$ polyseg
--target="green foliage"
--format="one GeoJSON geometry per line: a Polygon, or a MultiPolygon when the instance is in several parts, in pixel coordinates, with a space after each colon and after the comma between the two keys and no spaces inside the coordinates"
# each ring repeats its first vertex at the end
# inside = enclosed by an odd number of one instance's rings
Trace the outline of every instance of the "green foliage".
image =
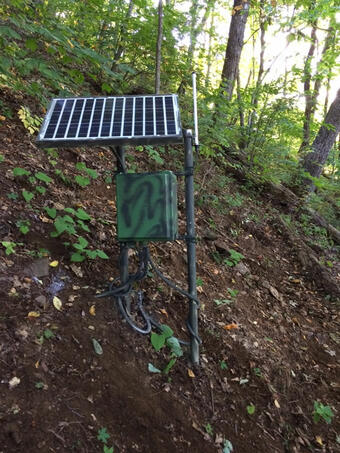
{"type": "Polygon", "coordinates": [[[15,253],[15,248],[17,244],[18,243],[7,241],[2,241],[1,243],[2,245],[5,249],[5,253],[6,255],[10,255],[14,253],[15,253]]]}
{"type": "Polygon", "coordinates": [[[43,332],[43,335],[45,339],[51,339],[55,338],[55,335],[53,331],[49,329],[45,329],[43,332]]]}
{"type": "Polygon", "coordinates": [[[39,117],[35,115],[32,115],[29,109],[30,108],[24,107],[26,106],[21,106],[21,109],[18,110],[18,115],[24,126],[29,132],[31,134],[33,134],[38,131],[40,126],[42,122],[42,118],[39,117]]]}
{"type": "Polygon", "coordinates": [[[232,249],[229,249],[229,258],[225,259],[224,262],[228,267],[232,267],[237,265],[244,257],[242,254],[232,249]]]}
{"type": "Polygon", "coordinates": [[[18,167],[17,167],[12,170],[12,172],[14,177],[27,176],[31,175],[30,174],[30,172],[25,169],[18,167]]]}
{"type": "Polygon", "coordinates": [[[227,370],[228,368],[228,367],[227,363],[223,360],[221,361],[220,362],[220,366],[221,370],[227,370]]]}
{"type": "Polygon", "coordinates": [[[207,423],[204,427],[208,435],[212,437],[213,435],[213,429],[210,423],[207,423]]]}
{"type": "Polygon", "coordinates": [[[314,405],[313,418],[314,422],[317,423],[322,419],[328,424],[332,423],[332,419],[334,416],[333,412],[330,406],[326,406],[321,403],[322,402],[314,401],[314,405]]]}
{"type": "Polygon", "coordinates": [[[35,177],[41,181],[42,181],[48,184],[52,182],[53,180],[49,176],[42,172],[37,172],[36,174],[35,172],[35,177]]]}
{"type": "Polygon", "coordinates": [[[251,405],[248,405],[246,409],[247,409],[247,413],[250,415],[253,415],[255,412],[255,405],[253,404],[249,404],[251,405]]]}
{"type": "Polygon", "coordinates": [[[25,235],[26,234],[29,232],[30,228],[30,221],[28,220],[18,220],[16,223],[16,225],[19,229],[21,233],[25,235]]]}
{"type": "Polygon", "coordinates": [[[225,305],[230,305],[232,302],[232,300],[228,299],[214,299],[214,302],[217,306],[218,307],[225,305]]]}
{"type": "Polygon", "coordinates": [[[107,444],[108,440],[110,437],[110,435],[108,433],[106,428],[104,426],[102,429],[101,427],[98,431],[97,439],[102,442],[102,443],[107,444]]]}
{"type": "Polygon", "coordinates": [[[166,325],[161,325],[161,333],[158,334],[153,332],[151,334],[151,343],[155,350],[158,351],[166,345],[170,350],[170,360],[162,371],[155,367],[149,362],[148,367],[149,372],[155,373],[159,373],[168,374],[175,364],[177,359],[183,355],[183,351],[180,344],[178,339],[173,336],[173,332],[171,328],[166,325]]]}

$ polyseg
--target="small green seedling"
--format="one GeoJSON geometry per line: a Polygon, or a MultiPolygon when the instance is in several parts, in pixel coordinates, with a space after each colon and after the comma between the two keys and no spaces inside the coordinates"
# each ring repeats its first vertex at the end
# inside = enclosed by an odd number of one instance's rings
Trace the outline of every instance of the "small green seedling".
{"type": "Polygon", "coordinates": [[[227,287],[227,292],[228,290],[229,294],[233,299],[236,298],[236,297],[239,292],[239,291],[234,289],[228,288],[227,287]]]}
{"type": "Polygon", "coordinates": [[[229,254],[230,256],[224,260],[224,264],[228,266],[229,267],[233,267],[237,265],[241,260],[245,258],[242,254],[232,249],[229,249],[229,254]]]}
{"type": "Polygon", "coordinates": [[[313,418],[314,422],[318,423],[322,418],[327,424],[330,424],[334,415],[330,406],[326,406],[321,403],[322,402],[314,401],[314,405],[313,418]]]}
{"type": "Polygon", "coordinates": [[[162,371],[160,370],[150,363],[148,364],[148,368],[149,372],[155,373],[159,373],[168,374],[176,362],[177,358],[183,356],[183,351],[179,342],[177,338],[173,336],[173,332],[174,333],[170,327],[166,325],[162,325],[160,334],[152,332],[151,337],[151,343],[155,350],[158,351],[165,345],[169,347],[171,353],[169,362],[162,371]]]}
{"type": "Polygon", "coordinates": [[[203,286],[203,282],[202,278],[198,277],[197,277],[196,281],[196,285],[201,287],[203,286]]]}
{"type": "Polygon", "coordinates": [[[221,370],[227,370],[228,368],[228,367],[227,363],[223,360],[221,361],[220,362],[220,366],[221,370]]]}
{"type": "Polygon", "coordinates": [[[2,241],[1,243],[5,249],[5,253],[6,255],[10,255],[14,253],[15,253],[15,248],[17,244],[18,243],[6,241],[2,241]]]}
{"type": "Polygon", "coordinates": [[[212,437],[213,435],[213,429],[210,423],[207,423],[204,428],[205,428],[206,431],[208,435],[212,437]]]}
{"type": "Polygon", "coordinates": [[[218,308],[219,307],[224,305],[228,305],[232,304],[232,300],[228,299],[214,299],[214,302],[218,308]]]}
{"type": "Polygon", "coordinates": [[[103,443],[103,453],[113,453],[114,451],[114,447],[109,447],[106,445],[110,436],[108,433],[106,428],[105,427],[98,430],[98,432],[97,439],[103,443]]]}
{"type": "Polygon", "coordinates": [[[21,233],[25,235],[26,234],[29,232],[30,228],[30,221],[28,220],[18,220],[16,223],[16,225],[19,229],[21,233]]]}
{"type": "Polygon", "coordinates": [[[255,405],[253,404],[251,404],[246,407],[248,408],[246,408],[249,415],[253,415],[255,412],[255,405]]]}

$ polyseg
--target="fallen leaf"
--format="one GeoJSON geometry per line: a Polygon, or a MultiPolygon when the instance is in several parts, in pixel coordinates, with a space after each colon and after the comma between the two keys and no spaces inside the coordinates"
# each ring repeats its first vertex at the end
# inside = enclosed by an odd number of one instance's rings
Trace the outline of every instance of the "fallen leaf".
{"type": "Polygon", "coordinates": [[[92,305],[89,310],[90,315],[95,316],[96,312],[95,309],[95,305],[92,305]]]}
{"type": "Polygon", "coordinates": [[[321,436],[316,436],[316,442],[321,446],[323,446],[323,442],[321,436]]]}
{"type": "Polygon", "coordinates": [[[29,318],[36,318],[40,317],[40,313],[35,311],[30,311],[27,316],[29,318]]]}
{"type": "Polygon", "coordinates": [[[81,278],[83,277],[83,273],[80,267],[76,266],[75,264],[71,264],[70,267],[71,269],[77,277],[81,278]]]}
{"type": "Polygon", "coordinates": [[[273,297],[279,301],[282,302],[282,296],[273,286],[269,286],[269,290],[273,297]]]}
{"type": "Polygon", "coordinates": [[[189,368],[188,371],[188,376],[191,378],[195,378],[195,375],[193,371],[189,368]]]}
{"type": "Polygon", "coordinates": [[[166,316],[168,319],[168,314],[166,310],[164,309],[160,309],[160,312],[166,316]]]}
{"type": "Polygon", "coordinates": [[[103,350],[100,344],[97,340],[93,338],[92,341],[95,352],[99,355],[102,355],[103,354],[103,350]]]}
{"type": "Polygon", "coordinates": [[[9,388],[11,389],[17,386],[20,382],[20,378],[17,378],[15,375],[9,382],[9,388]]]}
{"type": "Polygon", "coordinates": [[[55,296],[53,299],[53,304],[55,308],[59,311],[62,311],[62,302],[59,298],[55,296]]]}
{"type": "Polygon", "coordinates": [[[52,267],[57,267],[59,263],[57,260],[53,260],[55,261],[52,261],[49,265],[52,267]]]}
{"type": "Polygon", "coordinates": [[[222,327],[226,330],[238,329],[240,327],[237,324],[233,323],[225,325],[222,327]]]}
{"type": "Polygon", "coordinates": [[[38,369],[40,364],[40,361],[39,360],[35,362],[35,368],[38,369]]]}
{"type": "Polygon", "coordinates": [[[280,406],[279,402],[275,399],[274,401],[274,405],[277,407],[275,408],[278,408],[279,410],[280,406]]]}

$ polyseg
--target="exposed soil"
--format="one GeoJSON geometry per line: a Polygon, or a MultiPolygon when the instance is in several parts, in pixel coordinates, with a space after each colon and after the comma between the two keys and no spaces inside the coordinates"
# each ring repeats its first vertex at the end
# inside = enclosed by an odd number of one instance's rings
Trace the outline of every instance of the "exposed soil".
{"type": "MultiPolygon", "coordinates": [[[[115,162],[108,149],[60,149],[56,158],[38,149],[16,115],[0,122],[0,153],[5,158],[0,164],[0,241],[17,242],[15,253],[6,256],[4,246],[0,250],[0,453],[103,452],[103,445],[97,437],[100,429],[105,427],[110,436],[106,446],[114,446],[114,452],[223,452],[227,453],[226,440],[233,445],[233,453],[264,452],[273,453],[338,452],[340,439],[338,358],[339,354],[338,303],[327,295],[302,267],[275,219],[281,208],[278,200],[255,189],[245,191],[243,185],[230,178],[221,188],[217,183],[225,177],[212,162],[202,162],[197,170],[197,271],[199,280],[201,355],[201,367],[191,368],[187,350],[167,375],[148,372],[148,363],[162,370],[169,361],[169,350],[154,351],[149,336],[138,335],[122,320],[113,300],[95,298],[109,280],[118,276],[118,245],[116,241],[114,187],[106,178],[115,170],[115,162]],[[53,223],[42,207],[55,207],[59,213],[66,207],[81,207],[92,216],[89,233],[83,233],[91,245],[106,252],[110,260],[89,260],[71,265],[65,237],[50,238],[53,223]],[[30,208],[21,195],[22,189],[32,190],[26,177],[13,178],[12,170],[17,166],[33,172],[42,171],[54,179],[44,195],[35,195],[30,208]],[[75,163],[81,161],[100,174],[88,187],[81,188],[73,182],[68,185],[54,174],[58,168],[71,180],[76,173],[75,163]],[[312,421],[315,400],[331,407],[334,415],[330,423],[312,421]],[[236,266],[224,265],[231,248],[245,256],[236,266]],[[19,220],[30,220],[30,231],[24,236],[15,224],[19,220]],[[92,339],[101,343],[103,355],[95,354],[92,339]],[[51,303],[55,295],[63,302],[60,311],[51,303]],[[48,249],[48,256],[31,256],[41,248],[48,249]],[[230,205],[230,201],[241,194],[241,202],[230,205]],[[19,194],[16,200],[7,197],[11,192],[19,194]],[[42,268],[46,276],[36,276],[42,268]],[[227,194],[229,200],[218,203],[227,194]],[[58,261],[55,267],[48,264],[58,261]]],[[[139,285],[145,292],[145,307],[158,321],[170,326],[178,337],[188,339],[185,325],[188,309],[187,300],[150,275],[139,285]]],[[[186,287],[186,259],[183,241],[150,245],[151,254],[163,272],[181,286],[186,287]]],[[[138,171],[152,171],[160,167],[144,153],[129,149],[130,163],[138,165],[138,171]]],[[[339,284],[339,266],[335,248],[320,252],[320,258],[333,264],[330,271],[339,284]]],[[[162,154],[166,162],[173,161],[178,171],[182,151],[180,147],[162,154]]],[[[24,99],[6,100],[16,113],[24,99]]],[[[179,222],[182,231],[185,218],[181,215],[179,222]]],[[[180,192],[179,203],[183,210],[183,196],[180,192]]]]}

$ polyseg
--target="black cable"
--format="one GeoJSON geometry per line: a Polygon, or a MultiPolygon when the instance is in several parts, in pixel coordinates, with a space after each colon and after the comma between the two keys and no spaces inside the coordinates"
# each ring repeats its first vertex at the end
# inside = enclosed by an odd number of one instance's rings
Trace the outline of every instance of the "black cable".
{"type": "MultiPolygon", "coordinates": [[[[138,299],[137,306],[141,316],[145,322],[146,326],[143,330],[132,321],[131,317],[127,312],[123,302],[123,298],[128,296],[132,291],[132,284],[146,277],[149,264],[158,277],[166,283],[167,285],[194,302],[199,309],[200,303],[198,299],[193,295],[179,287],[165,276],[162,273],[155,265],[153,261],[151,260],[148,247],[144,246],[141,250],[138,251],[138,260],[139,258],[138,268],[135,274],[131,274],[126,282],[118,286],[114,286],[117,279],[110,283],[109,290],[98,295],[96,295],[96,298],[108,297],[109,296],[114,297],[117,301],[118,307],[123,317],[132,328],[139,333],[144,334],[149,334],[153,326],[161,331],[163,326],[154,320],[150,315],[146,313],[143,307],[143,298],[141,290],[138,293],[138,299]]],[[[186,325],[191,336],[195,338],[200,345],[203,341],[200,338],[193,330],[188,318],[186,321],[186,325]]],[[[179,343],[183,345],[189,345],[190,343],[186,341],[178,339],[179,343]]]]}

